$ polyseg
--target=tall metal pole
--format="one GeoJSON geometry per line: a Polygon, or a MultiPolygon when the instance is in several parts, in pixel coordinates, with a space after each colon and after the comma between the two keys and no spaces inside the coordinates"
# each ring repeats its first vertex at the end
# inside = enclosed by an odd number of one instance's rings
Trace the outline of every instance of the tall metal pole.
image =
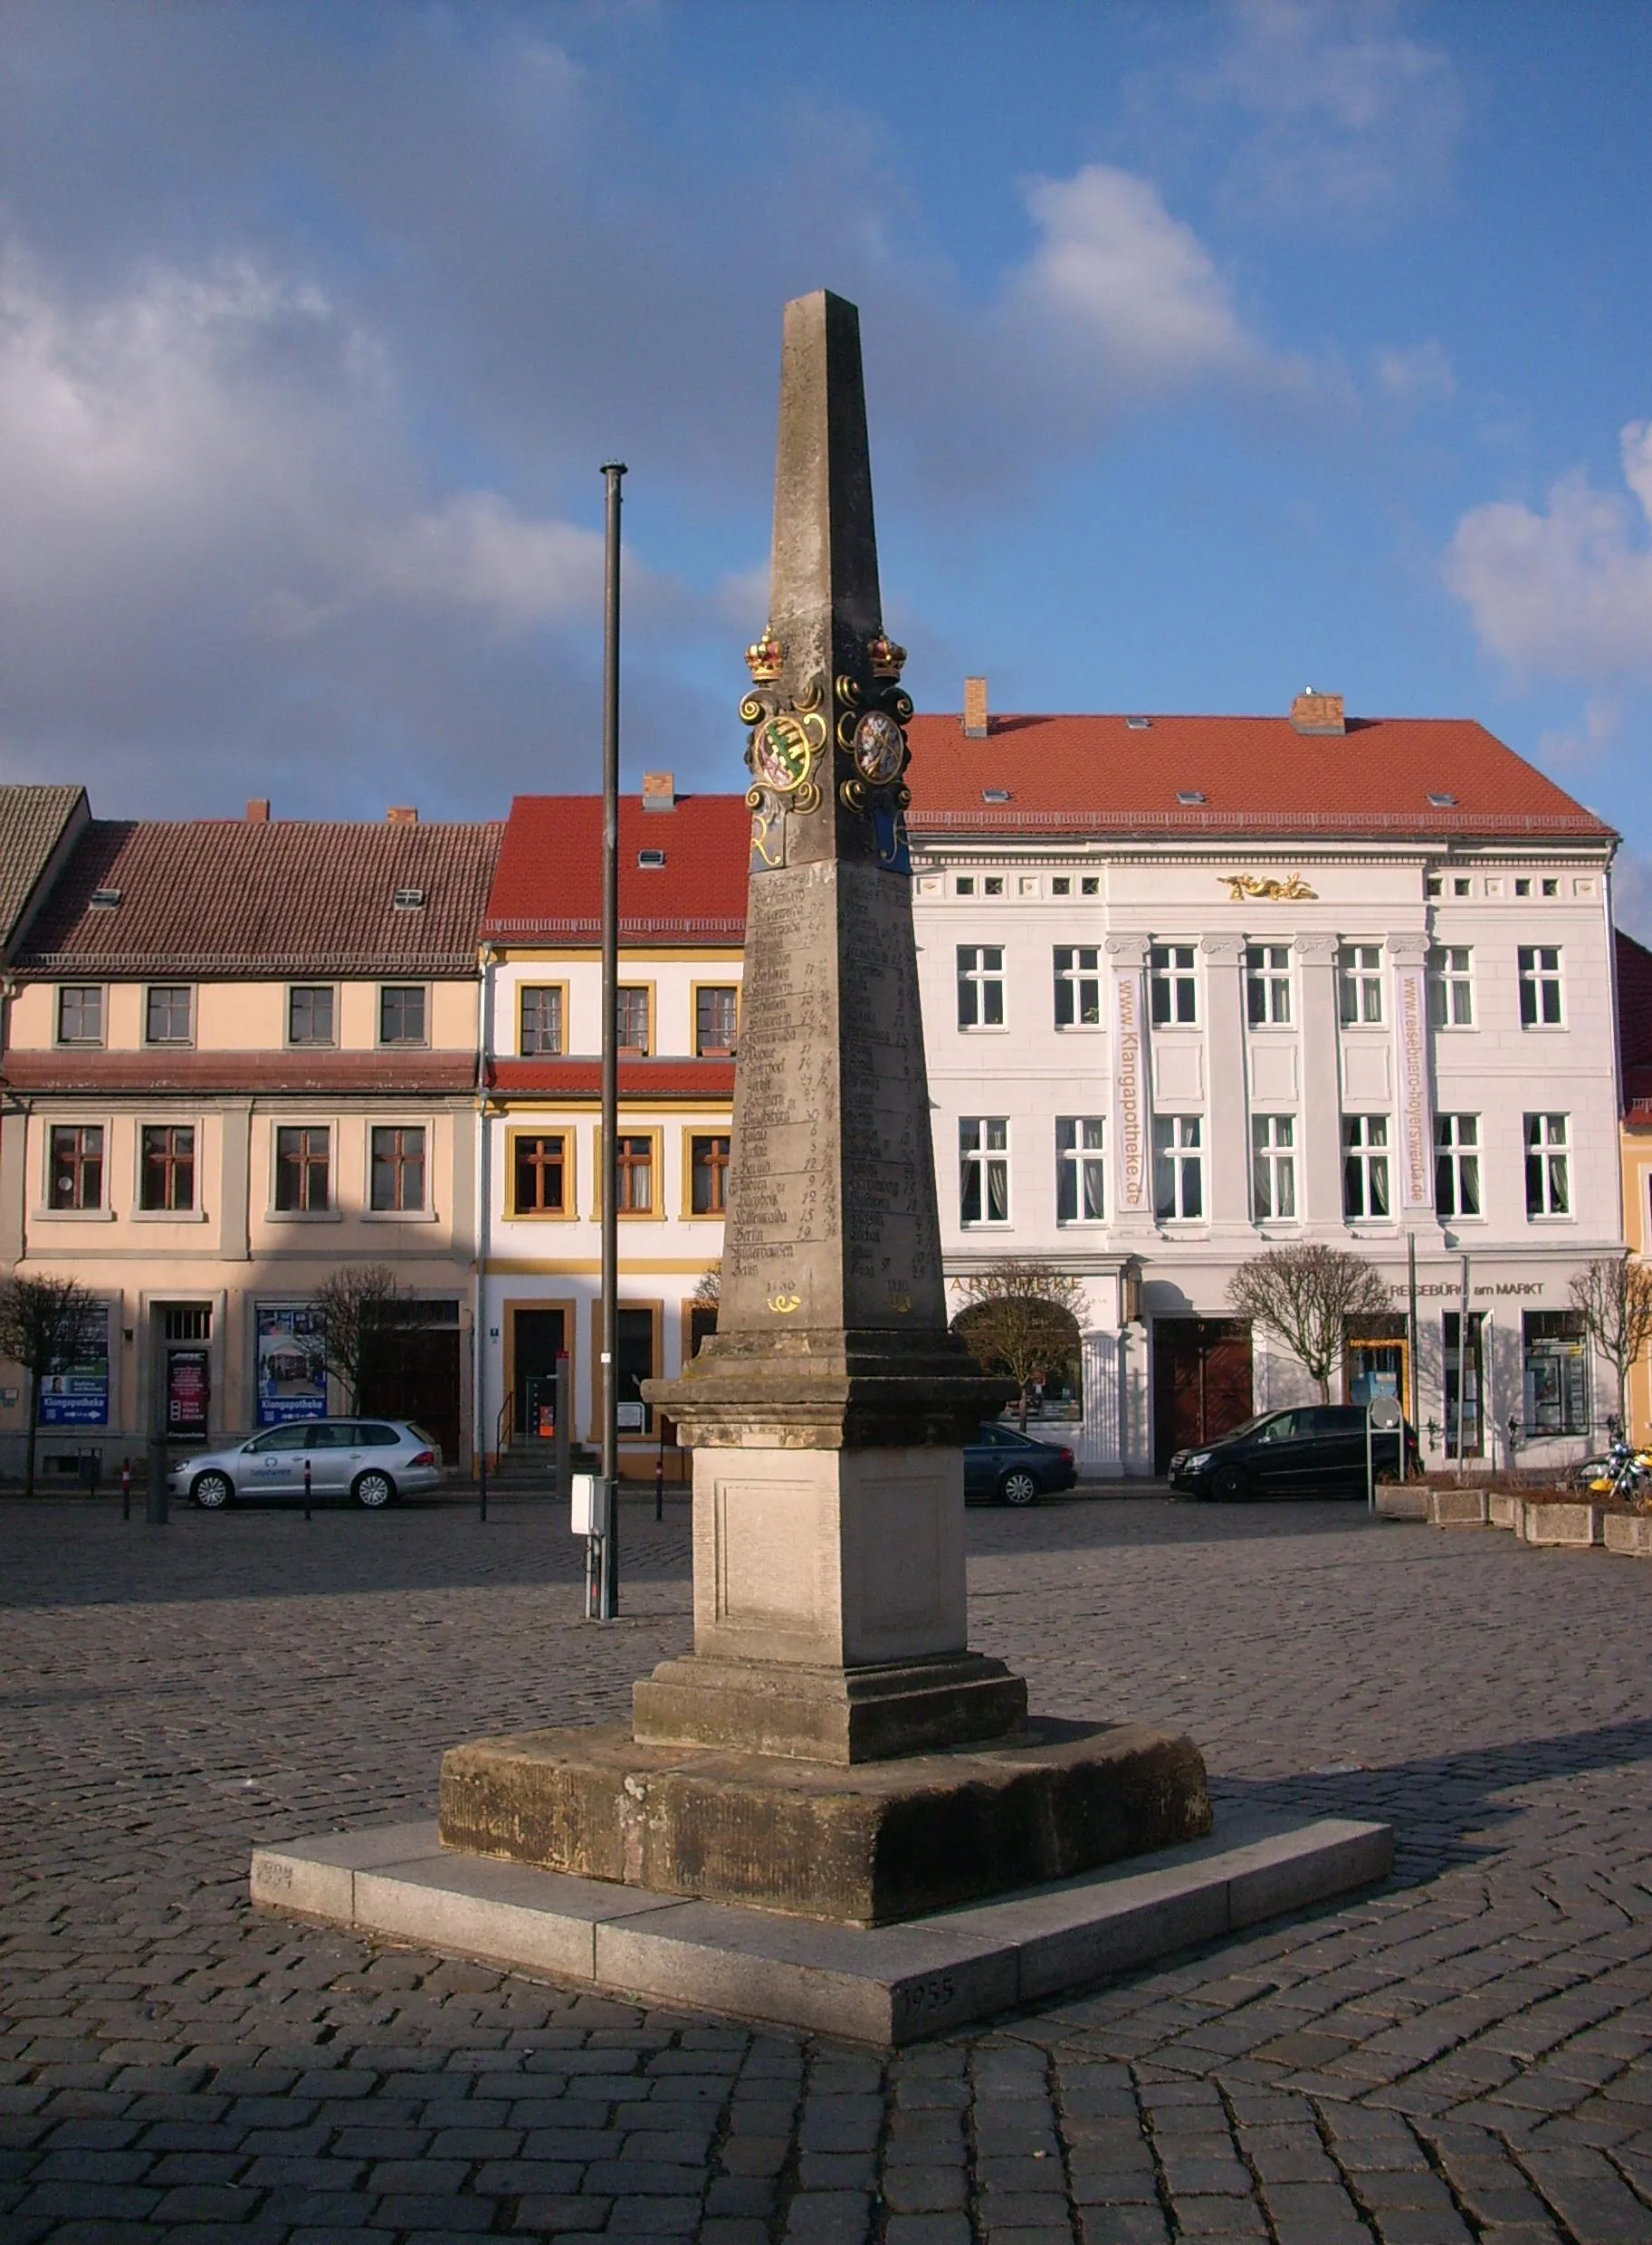
{"type": "Polygon", "coordinates": [[[619,1600],[617,1387],[617,1058],[616,1025],[619,902],[619,680],[621,480],[627,470],[623,463],[608,462],[601,468],[606,482],[603,774],[601,1133],[603,1152],[601,1249],[601,1430],[602,1472],[606,1495],[597,1619],[616,1618],[619,1600]]]}
{"type": "MultiPolygon", "coordinates": [[[[1408,1343],[1408,1408],[1412,1428],[1417,1432],[1420,1453],[1420,1439],[1418,1397],[1418,1345],[1416,1234],[1408,1233],[1408,1301],[1407,1322],[1408,1343]]],[[[1401,1479],[1407,1476],[1402,1460],[1401,1479]]]]}

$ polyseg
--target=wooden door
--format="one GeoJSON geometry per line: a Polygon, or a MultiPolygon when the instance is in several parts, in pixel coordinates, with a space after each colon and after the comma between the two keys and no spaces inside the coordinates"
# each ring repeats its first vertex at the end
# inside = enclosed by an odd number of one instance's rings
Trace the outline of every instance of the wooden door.
{"type": "Polygon", "coordinates": [[[1154,1469],[1162,1474],[1175,1451],[1215,1440],[1253,1414],[1252,1333],[1246,1321],[1161,1318],[1153,1321],[1154,1469]]]}

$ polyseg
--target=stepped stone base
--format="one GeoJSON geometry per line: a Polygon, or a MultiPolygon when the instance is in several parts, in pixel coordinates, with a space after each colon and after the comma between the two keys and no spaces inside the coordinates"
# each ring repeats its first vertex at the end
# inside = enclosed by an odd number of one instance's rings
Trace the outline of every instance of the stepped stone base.
{"type": "Polygon", "coordinates": [[[1036,1717],[1017,1734],[991,1745],[845,1767],[777,1756],[642,1743],[622,1726],[549,1731],[474,1742],[449,1751],[441,1766],[439,1830],[444,1847],[654,1892],[750,1905],[852,1925],[876,1926],[1085,1872],[1128,1857],[1200,1839],[1212,1829],[1203,1759],[1188,1738],[1137,1724],[1095,1724],[1036,1717]]]}
{"type": "Polygon", "coordinates": [[[705,1747],[846,1765],[1005,1739],[1026,1721],[1027,1686],[1000,1661],[980,1654],[969,1653],[855,1668],[811,1669],[783,1662],[723,1661],[699,1655],[665,1662],[633,1686],[635,1737],[639,1744],[705,1747]]]}

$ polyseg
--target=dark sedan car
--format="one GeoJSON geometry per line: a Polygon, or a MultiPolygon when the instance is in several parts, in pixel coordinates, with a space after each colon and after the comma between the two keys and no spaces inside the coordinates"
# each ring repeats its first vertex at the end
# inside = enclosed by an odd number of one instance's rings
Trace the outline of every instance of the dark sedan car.
{"type": "Polygon", "coordinates": [[[966,1497],[988,1498],[1014,1506],[1030,1505],[1041,1495],[1069,1489],[1077,1480],[1074,1453],[1068,1447],[1045,1442],[999,1422],[982,1424],[977,1436],[964,1449],[966,1497]]]}
{"type": "MultiPolygon", "coordinates": [[[[1256,1415],[1217,1441],[1173,1456],[1168,1476],[1172,1487],[1196,1496],[1231,1500],[1257,1496],[1275,1498],[1336,1493],[1364,1495],[1366,1489],[1366,1412],[1363,1406],[1344,1404],[1305,1407],[1256,1415]]],[[[1400,1440],[1403,1433],[1408,1474],[1418,1469],[1416,1435],[1408,1423],[1402,1429],[1371,1432],[1371,1463],[1377,1478],[1397,1478],[1400,1468],[1400,1440]]]]}

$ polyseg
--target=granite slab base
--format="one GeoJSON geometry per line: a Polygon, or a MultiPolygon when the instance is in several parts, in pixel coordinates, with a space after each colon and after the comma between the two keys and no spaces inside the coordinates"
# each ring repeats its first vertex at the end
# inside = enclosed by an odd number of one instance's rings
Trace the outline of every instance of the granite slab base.
{"type": "Polygon", "coordinates": [[[817,1924],[762,1910],[694,1901],[444,1850],[433,1821],[267,1845],[253,1851],[251,1885],[253,1903],[362,1935],[482,1961],[590,1992],[808,2030],[888,2048],[1036,2003],[1048,2004],[1173,1954],[1380,1882],[1392,1868],[1393,1837],[1389,1826],[1332,1818],[1305,1823],[1258,1815],[1227,1818],[1210,1837],[1122,1865],[902,1925],[867,1929],[817,1924]]]}
{"type": "Polygon", "coordinates": [[[748,1905],[850,1925],[880,1925],[1093,1869],[1112,1861],[1204,1837],[1212,1824],[1204,1763],[1190,1739],[1145,1724],[1084,1723],[1042,1717],[994,1742],[849,1766],[702,1745],[659,1744],[616,1725],[559,1729],[472,1742],[444,1755],[439,1791],[439,1835],[447,1847],[534,1867],[696,1898],[748,1905]]]}

